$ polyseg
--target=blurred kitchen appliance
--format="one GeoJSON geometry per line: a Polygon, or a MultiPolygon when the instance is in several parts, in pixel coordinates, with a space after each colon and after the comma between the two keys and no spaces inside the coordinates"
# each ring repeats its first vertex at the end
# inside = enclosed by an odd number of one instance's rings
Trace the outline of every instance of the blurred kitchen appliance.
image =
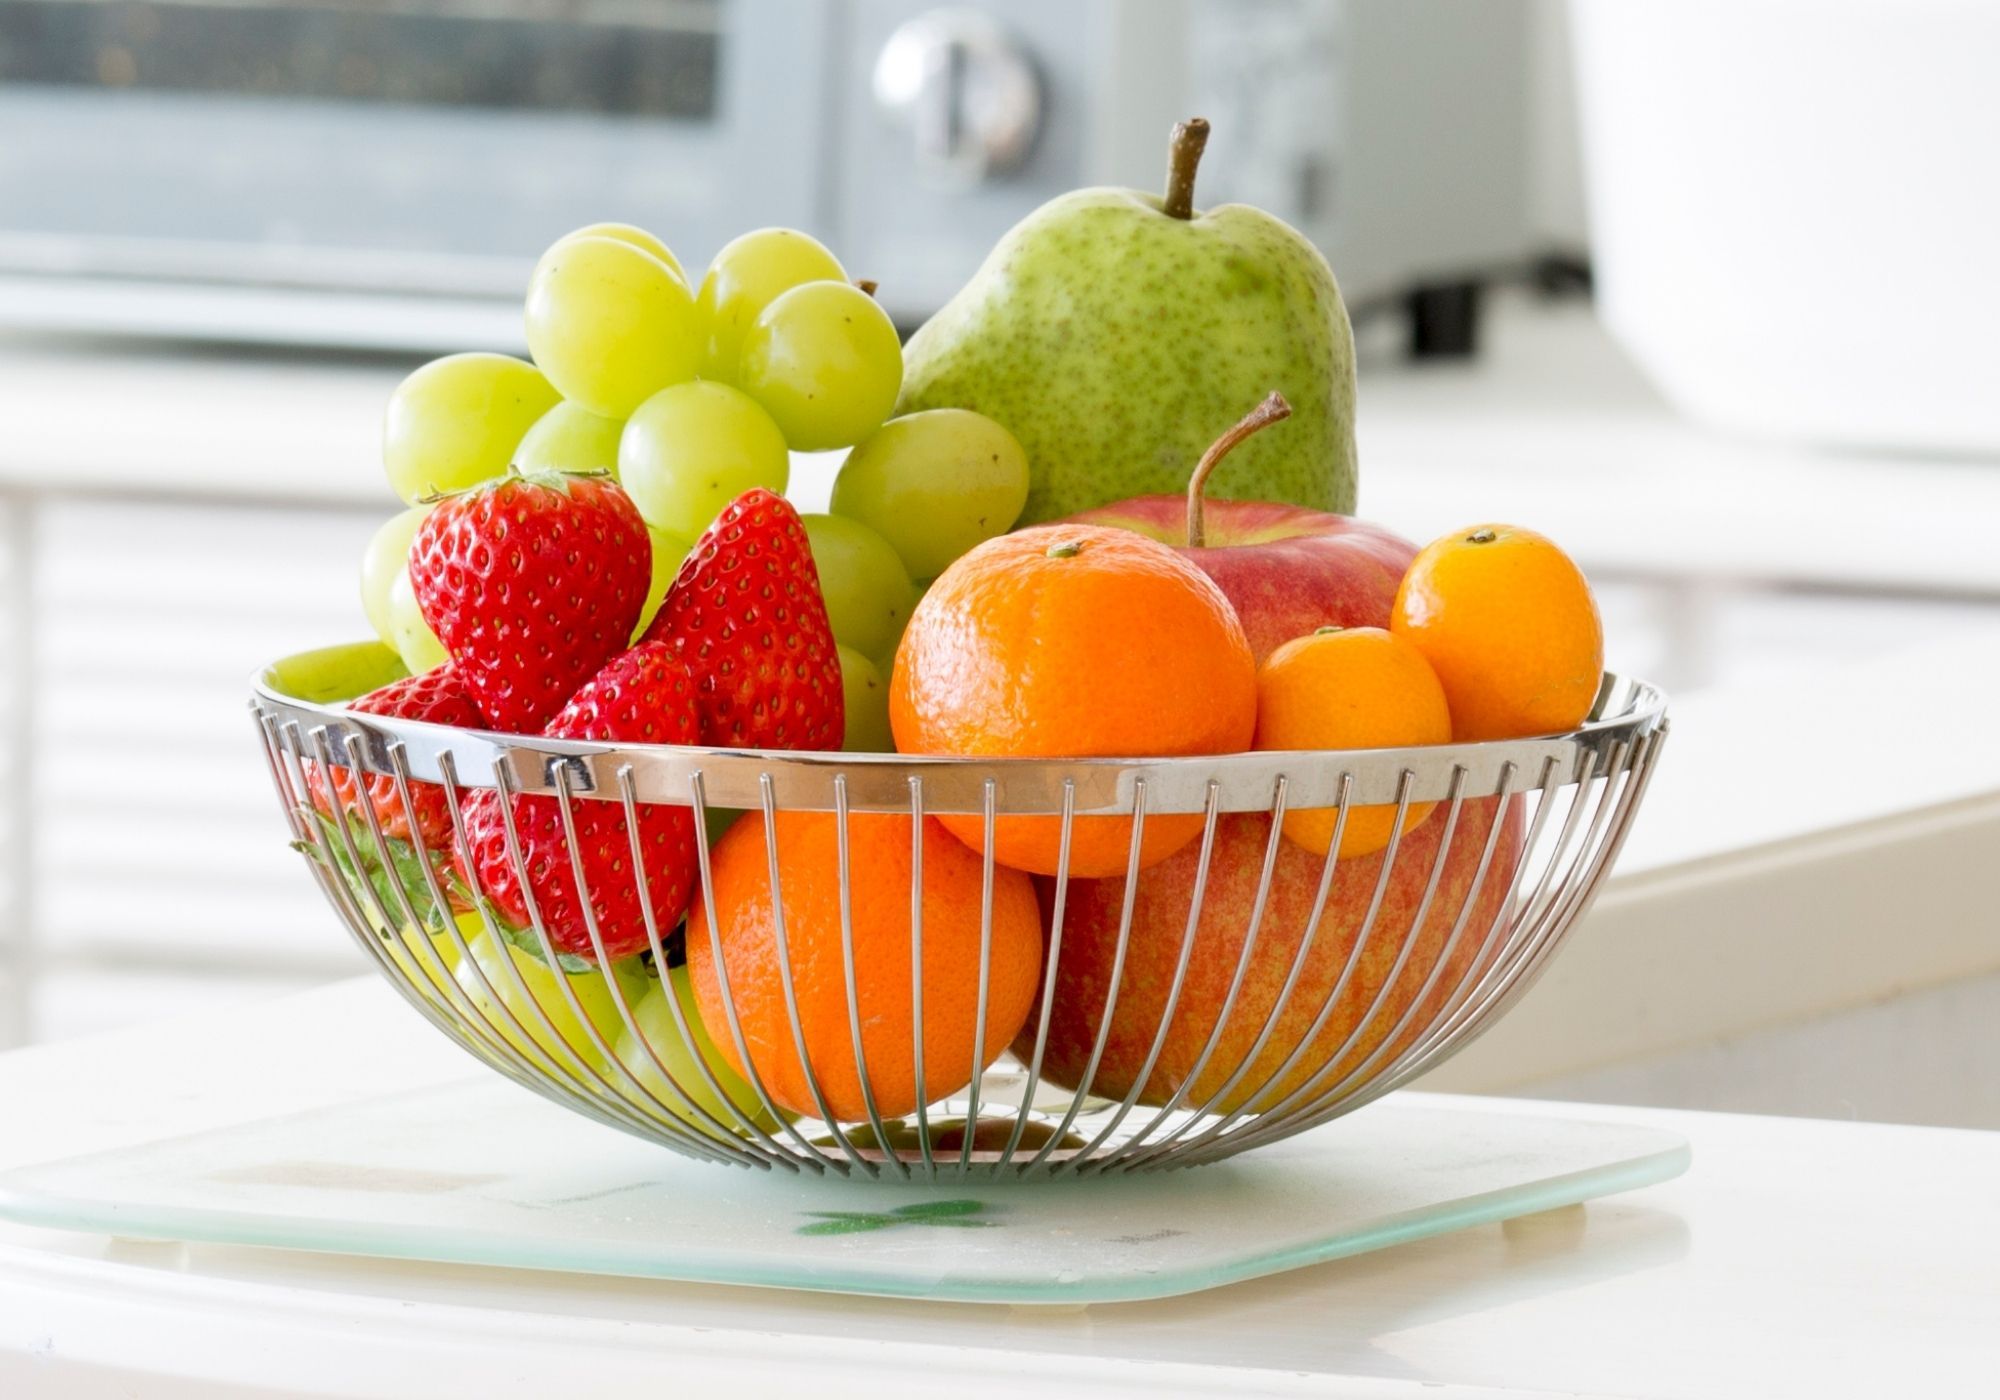
{"type": "Polygon", "coordinates": [[[1992,328],[2000,319],[2000,275],[1992,233],[2000,214],[2000,90],[1991,73],[2000,49],[2000,8],[1975,0],[1574,0],[1574,41],[1599,304],[1606,323],[1676,405],[1692,417],[1736,432],[1836,446],[2000,455],[2000,395],[1993,390],[1992,328]]]}
{"type": "Polygon", "coordinates": [[[1201,202],[1250,199],[1293,221],[1329,250],[1351,298],[1485,265],[1526,252],[1530,0],[1466,7],[1433,0],[1021,0],[941,7],[905,0],[504,0],[378,4],[367,0],[0,0],[0,323],[256,341],[408,348],[519,345],[515,300],[530,257],[566,228],[611,216],[653,226],[695,267],[736,231],[778,222],[819,232],[908,324],[936,309],[1013,221],[1055,193],[1086,183],[1157,184],[1170,122],[1199,110],[1216,121],[1201,202]]]}

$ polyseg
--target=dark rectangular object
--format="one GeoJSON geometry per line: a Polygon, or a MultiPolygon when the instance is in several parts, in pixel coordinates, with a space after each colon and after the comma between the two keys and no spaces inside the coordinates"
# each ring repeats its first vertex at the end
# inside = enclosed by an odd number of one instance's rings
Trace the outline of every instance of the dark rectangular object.
{"type": "Polygon", "coordinates": [[[713,3],[662,5],[662,23],[599,22],[550,5],[563,18],[536,18],[516,10],[388,9],[359,4],[251,5],[149,0],[0,0],[0,83],[584,113],[641,117],[703,118],[716,107],[718,46],[713,3]]]}

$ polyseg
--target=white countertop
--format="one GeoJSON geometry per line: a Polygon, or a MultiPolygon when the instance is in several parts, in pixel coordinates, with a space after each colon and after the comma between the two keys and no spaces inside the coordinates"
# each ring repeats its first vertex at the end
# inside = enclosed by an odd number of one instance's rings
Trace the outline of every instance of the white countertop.
{"type": "MultiPolygon", "coordinates": [[[[1476,1229],[1185,1298],[1056,1313],[406,1264],[373,1264],[276,1252],[131,1244],[0,1228],[0,1394],[33,1396],[276,1394],[389,1396],[686,1393],[857,1395],[1215,1394],[1420,1396],[1862,1397],[1985,1393],[2000,1356],[2000,1134],[1538,1103],[1533,1111],[1661,1124],[1691,1139],[1696,1163],[1686,1177],[1572,1210],[1476,1229]]],[[[0,1169],[456,1078],[469,1063],[375,982],[356,982],[203,1021],[173,1023],[0,1056],[0,1169]]]]}

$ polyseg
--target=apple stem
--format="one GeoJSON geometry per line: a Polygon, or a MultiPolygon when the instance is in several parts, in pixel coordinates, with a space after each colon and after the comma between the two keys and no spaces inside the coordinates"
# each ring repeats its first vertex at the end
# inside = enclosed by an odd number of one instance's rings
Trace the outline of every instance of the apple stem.
{"type": "Polygon", "coordinates": [[[1210,131],[1210,124],[1205,118],[1195,117],[1176,124],[1171,135],[1167,183],[1162,208],[1165,215],[1187,221],[1194,213],[1193,197],[1196,174],[1210,131]]]}
{"type": "Polygon", "coordinates": [[[1204,516],[1204,490],[1208,479],[1215,467],[1241,442],[1265,427],[1289,417],[1293,409],[1281,393],[1273,391],[1255,408],[1214,442],[1203,454],[1191,474],[1187,492],[1187,545],[1192,548],[1202,547],[1205,539],[1204,516]]]}

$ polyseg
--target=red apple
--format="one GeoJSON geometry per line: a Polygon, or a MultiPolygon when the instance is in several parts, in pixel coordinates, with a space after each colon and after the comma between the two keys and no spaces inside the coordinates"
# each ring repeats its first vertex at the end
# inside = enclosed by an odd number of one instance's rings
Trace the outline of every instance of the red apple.
{"type": "Polygon", "coordinates": [[[1186,500],[1181,496],[1156,495],[1133,498],[1076,514],[1073,521],[1126,528],[1176,547],[1215,581],[1235,607],[1258,663],[1279,645],[1326,625],[1387,627],[1397,588],[1418,547],[1385,529],[1357,519],[1279,503],[1223,500],[1207,502],[1205,540],[1201,546],[1186,545],[1186,500]]]}
{"type": "Polygon", "coordinates": [[[1326,625],[1388,627],[1397,587],[1417,552],[1416,545],[1379,526],[1348,517],[1285,504],[1259,501],[1205,500],[1201,492],[1209,470],[1243,436],[1290,413],[1279,399],[1268,402],[1217,443],[1196,468],[1188,496],[1150,495],[1123,500],[1070,516],[1070,520],[1125,528],[1175,547],[1217,582],[1240,616],[1255,659],[1260,663],[1276,646],[1326,625]]]}
{"type": "MultiPolygon", "coordinates": [[[[1126,527],[1176,546],[1214,579],[1235,606],[1258,661],[1283,643],[1325,625],[1386,627],[1399,583],[1417,546],[1367,522],[1276,503],[1203,500],[1206,475],[1235,442],[1290,412],[1275,395],[1217,443],[1195,468],[1187,497],[1147,496],[1096,508],[1072,519],[1126,527]]],[[[1496,802],[1465,803],[1423,928],[1413,927],[1445,821],[1440,809],[1407,832],[1384,890],[1382,906],[1353,978],[1295,1069],[1264,1092],[1259,1087],[1304,1040],[1360,933],[1385,852],[1341,861],[1302,975],[1255,1067],[1217,1107],[1225,1111],[1249,1103],[1260,1112],[1313,1078],[1367,1015],[1356,1049],[1318,1083],[1324,1089],[1382,1043],[1431,973],[1472,884],[1496,802]],[[1399,952],[1412,937],[1418,944],[1372,1017],[1367,1014],[1399,952]]],[[[1162,1104],[1185,1082],[1220,1015],[1245,944],[1270,828],[1266,814],[1236,814],[1221,818],[1194,948],[1160,1055],[1142,1090],[1142,1102],[1162,1104]]],[[[1201,844],[1196,842],[1143,873],[1135,897],[1128,951],[1110,1034],[1091,1092],[1120,1098],[1134,1086],[1159,1029],[1187,927],[1201,844]]],[[[1044,1072],[1057,1086],[1076,1087],[1098,1034],[1123,908],[1126,881],[1122,876],[1071,881],[1059,961],[1044,972],[1056,982],[1044,1072]]],[[[1268,906],[1234,1012],[1187,1102],[1197,1108],[1231,1076],[1266,1023],[1303,938],[1323,868],[1323,859],[1285,840],[1276,860],[1268,906]]],[[[1461,940],[1429,1001],[1398,1037],[1398,1048],[1420,1032],[1483,944],[1518,856],[1522,829],[1520,806],[1514,803],[1461,940]]],[[[1033,1021],[1015,1046],[1024,1058],[1033,1051],[1033,1021]]],[[[1052,888],[1043,881],[1044,920],[1053,906],[1052,888]]]]}
{"type": "MultiPolygon", "coordinates": [[[[1495,924],[1521,845],[1519,810],[1509,812],[1486,877],[1474,892],[1473,879],[1499,801],[1491,797],[1464,803],[1429,912],[1419,930],[1414,922],[1445,825],[1437,812],[1403,838],[1377,916],[1352,975],[1317,1034],[1309,1036],[1357,943],[1387,851],[1341,861],[1298,982],[1280,1009],[1279,995],[1307,931],[1324,860],[1281,840],[1266,907],[1242,986],[1215,1048],[1197,1076],[1196,1066],[1220,1016],[1247,939],[1270,828],[1266,813],[1229,814],[1219,818],[1213,856],[1186,978],[1139,1102],[1162,1106],[1187,1084],[1181,1107],[1200,1108],[1227,1086],[1276,1011],[1278,1022],[1251,1067],[1215,1104],[1212,1111],[1267,1110],[1296,1090],[1304,1103],[1362,1064],[1395,1034],[1394,1046],[1380,1052],[1368,1077],[1424,1031],[1462,982],[1495,924]],[[1468,897],[1472,903],[1447,965],[1415,1014],[1402,1021],[1441,958],[1468,897]],[[1391,983],[1396,956],[1413,937],[1416,945],[1391,983]],[[1301,1045],[1305,1051],[1281,1078],[1276,1073],[1301,1045]],[[1335,1063],[1333,1057],[1359,1027],[1354,1046],[1335,1063]]],[[[1109,1037],[1090,1092],[1119,1099],[1131,1091],[1159,1032],[1186,932],[1200,855],[1199,841],[1141,873],[1109,1037]]],[[[1042,1074],[1057,1087],[1078,1088],[1101,1026],[1124,906],[1125,880],[1121,877],[1070,881],[1060,954],[1044,975],[1056,979],[1042,1074]]],[[[1033,1053],[1040,997],[1014,1049],[1025,1062],[1033,1053]]],[[[1045,926],[1053,906],[1053,881],[1038,878],[1045,926]]]]}

